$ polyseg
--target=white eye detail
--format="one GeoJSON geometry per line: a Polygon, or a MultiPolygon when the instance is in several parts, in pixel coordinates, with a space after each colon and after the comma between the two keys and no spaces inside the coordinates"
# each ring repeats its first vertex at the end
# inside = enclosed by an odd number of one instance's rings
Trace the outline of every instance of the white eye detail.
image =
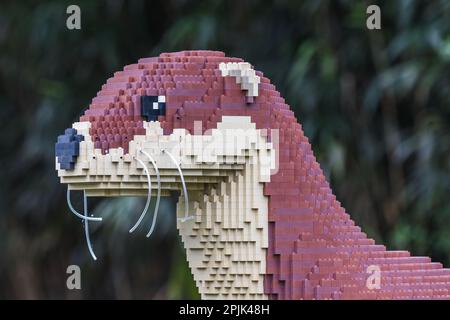
{"type": "Polygon", "coordinates": [[[140,96],[141,108],[141,115],[148,121],[157,121],[159,116],[165,116],[166,108],[166,96],[140,96]]]}

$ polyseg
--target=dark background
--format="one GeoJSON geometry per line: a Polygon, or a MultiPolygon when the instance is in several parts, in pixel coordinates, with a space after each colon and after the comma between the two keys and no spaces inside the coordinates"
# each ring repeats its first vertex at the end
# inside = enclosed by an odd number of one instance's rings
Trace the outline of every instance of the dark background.
{"type": "Polygon", "coordinates": [[[60,185],[54,169],[54,145],[57,135],[72,124],[112,73],[144,56],[154,56],[162,52],[189,49],[214,49],[245,59],[267,75],[290,104],[311,142],[315,153],[326,173],[339,200],[368,235],[392,249],[409,249],[416,255],[428,255],[450,268],[450,31],[450,1],[419,1],[409,0],[387,1],[314,0],[302,1],[194,1],[180,0],[148,1],[2,1],[0,5],[0,276],[0,298],[198,298],[176,231],[173,201],[164,201],[156,234],[150,239],[145,238],[145,228],[130,236],[127,229],[135,222],[145,200],[133,198],[94,199],[89,202],[92,213],[106,217],[101,225],[91,223],[93,243],[100,261],[92,261],[85,246],[82,224],[69,213],[65,200],[65,187],[60,185]],[[369,31],[366,27],[366,9],[369,4],[379,4],[382,15],[382,31],[369,31]],[[82,267],[82,290],[66,290],[66,267],[76,263],[82,267]],[[66,29],[66,6],[77,3],[81,8],[82,30],[66,29]]]}

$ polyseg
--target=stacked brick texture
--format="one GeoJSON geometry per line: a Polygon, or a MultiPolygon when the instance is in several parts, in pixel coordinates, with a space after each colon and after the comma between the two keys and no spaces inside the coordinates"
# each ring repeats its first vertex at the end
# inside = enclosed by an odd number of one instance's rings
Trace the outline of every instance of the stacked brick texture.
{"type": "MultiPolygon", "coordinates": [[[[266,129],[270,138],[271,130],[277,129],[279,134],[278,169],[266,182],[259,182],[263,193],[258,212],[266,216],[264,228],[252,228],[252,248],[243,238],[233,236],[234,243],[225,250],[245,250],[253,260],[262,262],[252,265],[246,271],[258,269],[247,277],[240,277],[240,290],[231,297],[250,297],[276,299],[450,299],[450,270],[426,257],[412,257],[408,251],[390,251],[368,238],[354,222],[334,196],[299,122],[271,81],[259,71],[238,73],[231,76],[220,67],[221,63],[243,63],[243,59],[227,57],[222,52],[208,51],[184,51],[173,53],[163,53],[158,57],[144,58],[116,73],[102,87],[80,120],[91,124],[84,128],[96,150],[104,156],[120,147],[127,155],[132,140],[146,133],[147,124],[141,113],[141,96],[165,96],[165,115],[156,116],[165,136],[177,129],[185,129],[192,134],[195,122],[200,123],[202,132],[216,128],[224,116],[249,117],[257,129],[266,129]],[[366,283],[368,276],[367,267],[377,265],[381,271],[381,285],[379,289],[369,289],[366,283]],[[262,229],[266,234],[267,244],[259,233],[262,229]],[[262,283],[254,275],[262,276],[262,283]]],[[[225,266],[232,263],[214,247],[209,252],[210,261],[190,260],[190,265],[200,291],[205,298],[222,297],[228,280],[234,281],[225,266]],[[206,283],[196,268],[200,270],[210,270],[219,281],[206,283]]],[[[231,190],[219,185],[215,189],[195,190],[191,196],[199,203],[208,204],[201,208],[191,208],[210,223],[222,223],[214,205],[218,199],[224,199],[231,190]]],[[[202,243],[206,246],[211,242],[200,242],[200,238],[211,237],[218,229],[210,226],[206,231],[212,234],[187,236],[192,230],[183,232],[183,226],[178,225],[188,256],[202,243]]],[[[238,219],[249,219],[249,223],[260,223],[254,212],[245,210],[233,218],[234,223],[239,224],[238,219]]],[[[230,180],[230,185],[241,179],[248,181],[249,172],[244,171],[230,180]]],[[[243,273],[242,269],[236,268],[233,274],[243,273]]],[[[181,200],[177,206],[184,206],[181,200]]],[[[72,166],[70,160],[66,167],[72,166]]]]}
{"type": "MultiPolygon", "coordinates": [[[[189,192],[189,210],[196,218],[185,222],[177,218],[177,225],[186,251],[188,263],[202,299],[267,299],[264,289],[264,279],[266,271],[266,254],[268,246],[268,198],[264,196],[264,182],[270,181],[270,171],[274,149],[266,141],[266,137],[257,130],[249,117],[223,117],[217,129],[211,130],[210,136],[194,136],[198,141],[207,139],[207,146],[214,146],[218,148],[207,153],[206,156],[224,154],[232,161],[242,164],[242,169],[233,170],[224,180],[207,186],[202,190],[189,192]],[[226,141],[238,141],[242,142],[233,146],[233,153],[220,146],[226,141]],[[238,154],[236,161],[232,153],[238,154]]],[[[177,215],[181,218],[184,212],[184,202],[181,198],[177,207],[177,215]]],[[[205,154],[186,149],[188,155],[197,154],[203,156],[203,161],[210,161],[215,159],[205,159],[205,154]]]]}

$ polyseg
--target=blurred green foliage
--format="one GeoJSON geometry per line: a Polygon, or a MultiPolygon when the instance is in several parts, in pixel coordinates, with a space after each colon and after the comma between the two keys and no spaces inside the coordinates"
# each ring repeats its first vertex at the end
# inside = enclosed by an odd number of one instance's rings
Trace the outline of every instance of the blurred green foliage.
{"type": "Polygon", "coordinates": [[[142,57],[156,55],[161,52],[188,49],[209,49],[226,51],[227,55],[242,57],[268,76],[291,105],[312,143],[316,155],[344,207],[369,235],[390,248],[408,249],[417,255],[428,255],[450,267],[450,91],[450,2],[445,0],[428,1],[422,0],[375,1],[382,10],[382,31],[370,31],[365,28],[366,7],[374,2],[345,0],[265,1],[197,1],[181,0],[149,1],[81,1],[76,1],[82,12],[82,31],[69,31],[66,27],[66,8],[73,1],[3,1],[0,5],[0,164],[2,181],[0,188],[0,298],[198,298],[175,228],[173,198],[163,202],[157,233],[149,240],[141,233],[129,237],[128,231],[143,205],[142,199],[94,199],[90,205],[93,211],[108,218],[101,226],[93,225],[93,242],[101,261],[92,262],[85,247],[82,225],[68,213],[65,202],[65,188],[59,184],[54,168],[54,143],[57,136],[74,121],[107,79],[116,71],[142,57]],[[82,291],[73,292],[65,289],[66,269],[69,264],[82,265],[82,291]]]}

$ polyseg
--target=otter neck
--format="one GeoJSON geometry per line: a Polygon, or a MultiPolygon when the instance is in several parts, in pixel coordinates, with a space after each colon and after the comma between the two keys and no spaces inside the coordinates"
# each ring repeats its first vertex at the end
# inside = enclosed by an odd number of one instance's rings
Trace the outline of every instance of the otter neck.
{"type": "MultiPolygon", "coordinates": [[[[266,272],[266,253],[268,246],[268,198],[263,195],[264,184],[258,181],[258,166],[247,164],[242,171],[235,172],[224,181],[204,192],[189,192],[189,213],[195,215],[194,219],[183,222],[177,219],[177,225],[186,253],[189,266],[202,299],[268,299],[264,292],[264,276],[266,272]]],[[[184,214],[184,200],[181,196],[177,205],[177,217],[182,218],[184,214]]]]}

